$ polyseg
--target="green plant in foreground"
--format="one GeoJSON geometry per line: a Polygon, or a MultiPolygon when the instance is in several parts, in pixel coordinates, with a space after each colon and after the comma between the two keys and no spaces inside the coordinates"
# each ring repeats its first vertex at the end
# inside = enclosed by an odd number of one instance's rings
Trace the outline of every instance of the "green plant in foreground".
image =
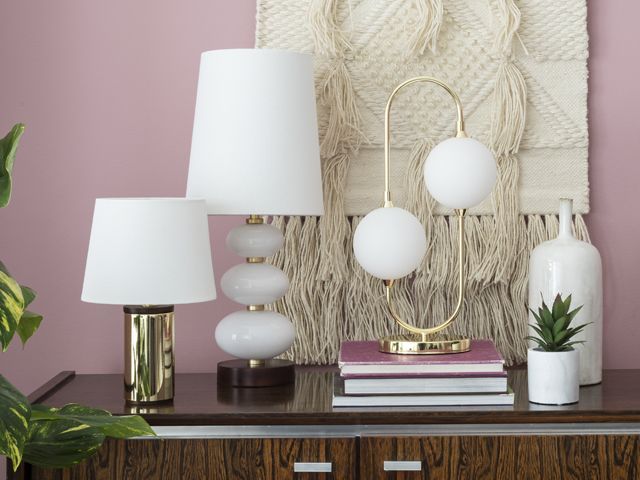
{"type": "Polygon", "coordinates": [[[536,313],[533,309],[530,309],[536,321],[536,325],[530,325],[538,335],[525,337],[528,339],[536,342],[541,349],[548,352],[556,352],[572,350],[573,345],[584,343],[583,341],[571,341],[572,338],[583,330],[588,324],[584,324],[571,328],[571,324],[583,306],[570,310],[572,298],[570,294],[564,300],[559,293],[555,297],[551,310],[545,303],[543,298],[541,306],[536,313]]]}
{"type": "MultiPolygon", "coordinates": [[[[74,404],[70,404],[60,408],[53,408],[42,405],[33,404],[4,377],[0,374],[0,454],[9,458],[15,471],[22,461],[44,467],[59,468],[77,464],[95,453],[106,437],[126,438],[156,434],[141,416],[113,416],[107,411],[74,404]]],[[[36,293],[28,287],[19,285],[11,276],[5,266],[0,261],[0,346],[3,352],[7,349],[17,333],[24,345],[39,327],[43,317],[27,310],[28,305],[35,299],[36,293]]],[[[11,176],[16,150],[25,125],[16,124],[7,136],[0,140],[0,207],[6,207],[10,201],[12,183],[11,176]]]]}

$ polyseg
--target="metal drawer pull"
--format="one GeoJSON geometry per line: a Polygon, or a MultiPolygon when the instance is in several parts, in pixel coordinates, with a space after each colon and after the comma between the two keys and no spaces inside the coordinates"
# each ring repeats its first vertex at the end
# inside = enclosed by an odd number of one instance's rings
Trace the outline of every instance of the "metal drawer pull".
{"type": "Polygon", "coordinates": [[[332,473],[332,462],[294,462],[294,472],[313,472],[332,473]]]}
{"type": "Polygon", "coordinates": [[[422,471],[422,461],[384,461],[384,471],[422,471]]]}

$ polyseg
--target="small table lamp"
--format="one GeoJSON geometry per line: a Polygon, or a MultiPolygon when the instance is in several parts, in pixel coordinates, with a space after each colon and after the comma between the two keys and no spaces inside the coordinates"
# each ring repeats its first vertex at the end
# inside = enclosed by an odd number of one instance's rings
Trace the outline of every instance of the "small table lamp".
{"type": "Polygon", "coordinates": [[[479,141],[466,137],[462,106],[458,95],[446,83],[434,78],[422,76],[409,79],[396,87],[389,97],[385,108],[384,206],[367,214],[359,224],[354,235],[353,245],[356,258],[365,271],[384,281],[389,312],[398,325],[410,333],[379,339],[379,345],[381,352],[403,354],[427,354],[460,353],[470,350],[470,341],[466,338],[452,338],[441,333],[458,317],[464,301],[465,289],[465,265],[464,220],[467,209],[481,202],[491,193],[497,177],[497,166],[492,152],[479,141]],[[458,226],[458,299],[453,312],[439,324],[430,328],[419,328],[400,318],[393,307],[392,291],[395,280],[408,275],[419,266],[426,251],[426,239],[424,228],[413,214],[392,204],[390,188],[390,112],[394,97],[401,89],[418,82],[433,83],[443,88],[453,99],[457,112],[456,137],[445,140],[434,147],[424,163],[424,176],[427,189],[435,199],[445,206],[454,209],[458,226]]]}
{"type": "Polygon", "coordinates": [[[174,387],[174,304],[203,302],[216,299],[206,208],[204,200],[145,198],[104,198],[96,200],[82,294],[83,302],[125,305],[125,399],[131,403],[151,403],[172,400],[174,387]]]}
{"type": "Polygon", "coordinates": [[[206,198],[209,214],[248,215],[247,224],[230,231],[226,245],[239,255],[247,258],[246,263],[232,268],[221,278],[221,288],[228,297],[246,306],[246,310],[231,313],[218,324],[215,335],[218,345],[226,352],[240,359],[218,363],[218,382],[223,385],[242,386],[271,386],[293,382],[293,365],[290,361],[272,359],[290,348],[295,336],[295,329],[289,320],[281,314],[265,309],[265,305],[273,303],[287,293],[289,282],[283,271],[264,263],[265,258],[277,252],[283,245],[282,232],[263,222],[263,215],[323,215],[323,205],[312,56],[279,50],[253,49],[205,51],[201,59],[187,190],[187,197],[206,198]]]}

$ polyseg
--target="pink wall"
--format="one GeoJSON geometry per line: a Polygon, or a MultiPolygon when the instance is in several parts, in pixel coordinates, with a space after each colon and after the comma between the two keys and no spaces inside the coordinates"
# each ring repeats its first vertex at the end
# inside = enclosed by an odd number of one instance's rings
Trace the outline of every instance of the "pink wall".
{"type": "MultiPolygon", "coordinates": [[[[34,309],[46,315],[42,328],[24,350],[16,345],[0,357],[0,371],[21,388],[29,391],[62,369],[74,369],[80,372],[120,372],[122,368],[122,315],[119,307],[84,304],[79,300],[94,197],[99,196],[178,196],[184,193],[188,160],[199,56],[202,50],[231,47],[247,47],[253,44],[255,0],[195,0],[190,3],[112,0],[108,2],[59,0],[55,1],[1,2],[0,57],[0,131],[5,132],[16,120],[28,124],[15,169],[15,192],[10,208],[0,211],[0,253],[16,277],[40,291],[34,309]]],[[[636,345],[640,277],[637,216],[640,137],[636,131],[640,94],[635,77],[640,71],[634,48],[640,40],[635,20],[640,14],[640,3],[617,0],[590,2],[591,58],[590,100],[592,213],[588,219],[595,243],[601,250],[605,265],[605,367],[610,368],[639,368],[640,362],[636,345]]],[[[211,337],[217,320],[236,307],[221,296],[215,303],[178,307],[177,338],[178,371],[211,371],[222,356],[211,337]]],[[[222,246],[227,231],[238,219],[211,219],[217,278],[237,259],[222,246]]]]}

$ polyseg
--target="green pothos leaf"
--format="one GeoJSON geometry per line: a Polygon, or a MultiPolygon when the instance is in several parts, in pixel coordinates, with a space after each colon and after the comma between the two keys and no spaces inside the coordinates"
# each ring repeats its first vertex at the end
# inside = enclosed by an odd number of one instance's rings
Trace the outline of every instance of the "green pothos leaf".
{"type": "Polygon", "coordinates": [[[15,156],[19,141],[24,131],[25,125],[18,123],[11,130],[4,138],[0,139],[0,207],[5,207],[9,203],[11,195],[12,180],[11,178],[15,156]]]}
{"type": "Polygon", "coordinates": [[[26,443],[29,431],[28,427],[31,414],[31,407],[25,396],[0,374],[0,454],[8,457],[11,461],[15,472],[21,461],[24,447],[26,443]]]}
{"type": "Polygon", "coordinates": [[[105,435],[99,428],[80,423],[73,420],[57,419],[59,420],[32,420],[30,424],[28,441],[26,443],[23,457],[25,462],[43,467],[54,468],[61,468],[74,465],[93,455],[103,443],[105,435]]]}
{"type": "Polygon", "coordinates": [[[43,316],[26,310],[23,314],[18,323],[17,330],[16,330],[24,346],[29,339],[35,332],[39,327],[43,319],[43,316]]]}
{"type": "Polygon", "coordinates": [[[23,345],[27,342],[39,327],[43,319],[42,315],[25,310],[28,305],[36,298],[36,292],[29,287],[19,285],[10,275],[5,265],[0,261],[0,346],[3,352],[6,350],[17,332],[22,341],[23,345]]]}
{"type": "Polygon", "coordinates": [[[24,301],[24,306],[25,308],[34,301],[34,300],[36,296],[36,292],[32,289],[29,287],[22,285],[20,286],[24,301]]]}
{"type": "Polygon", "coordinates": [[[106,410],[88,407],[76,404],[69,404],[59,409],[48,407],[41,405],[33,405],[32,420],[69,420],[95,427],[100,429],[106,436],[116,438],[129,438],[139,436],[154,436],[155,432],[142,417],[134,415],[124,416],[114,416],[106,410]]]}
{"type": "Polygon", "coordinates": [[[112,416],[108,411],[83,406],[76,404],[70,404],[60,408],[54,408],[41,405],[34,405],[31,418],[29,437],[24,450],[24,461],[43,467],[60,468],[77,464],[95,453],[106,437],[125,438],[139,436],[156,435],[152,429],[141,416],[112,416]]]}
{"type": "Polygon", "coordinates": [[[0,271],[0,346],[4,352],[8,347],[13,337],[24,310],[24,300],[21,288],[18,283],[5,272],[0,271]]]}

